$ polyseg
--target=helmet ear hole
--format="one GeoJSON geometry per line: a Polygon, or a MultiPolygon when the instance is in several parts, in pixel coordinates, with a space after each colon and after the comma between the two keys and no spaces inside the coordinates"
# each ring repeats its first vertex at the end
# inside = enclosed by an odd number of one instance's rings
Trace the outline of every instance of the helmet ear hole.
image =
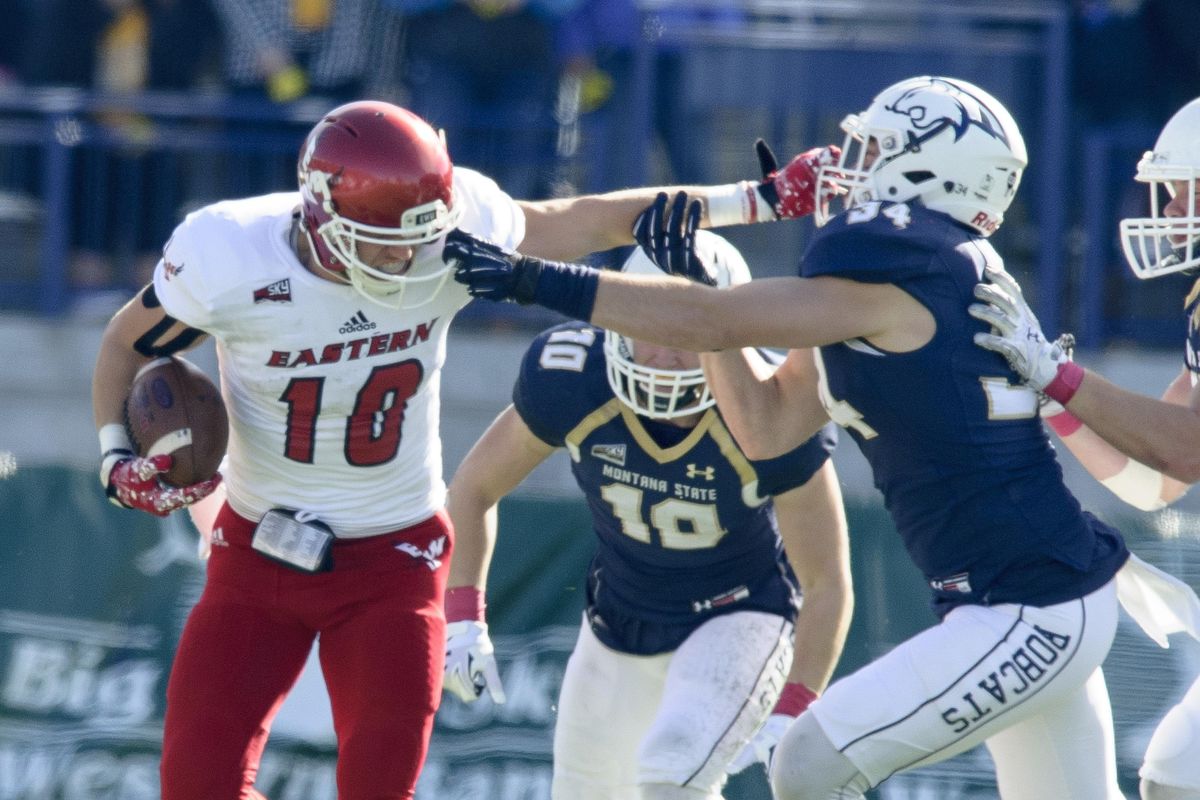
{"type": "Polygon", "coordinates": [[[932,171],[912,171],[903,173],[904,178],[914,185],[918,185],[936,177],[932,171]]]}

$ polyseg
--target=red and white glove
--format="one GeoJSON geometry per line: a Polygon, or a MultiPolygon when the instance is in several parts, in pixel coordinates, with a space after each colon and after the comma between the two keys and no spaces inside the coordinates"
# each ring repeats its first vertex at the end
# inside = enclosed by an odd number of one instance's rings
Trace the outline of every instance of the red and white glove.
{"type": "Polygon", "coordinates": [[[816,699],[817,695],[802,683],[797,682],[786,684],[774,709],[762,727],[755,736],[732,761],[726,769],[727,774],[734,775],[759,762],[769,769],[774,750],[782,736],[801,713],[816,699]]]}
{"type": "Polygon", "coordinates": [[[104,456],[100,471],[100,479],[111,502],[124,508],[135,509],[162,517],[207,497],[220,485],[222,477],[219,473],[205,481],[185,487],[172,487],[162,482],[159,477],[171,468],[173,460],[170,455],[164,454],[146,458],[137,457],[129,450],[109,450],[104,456]]]}
{"type": "Polygon", "coordinates": [[[484,605],[482,593],[473,586],[449,588],[446,593],[447,640],[443,688],[466,703],[474,702],[486,690],[494,703],[504,703],[506,699],[494,655],[494,649],[487,632],[487,625],[484,621],[484,605]]]}
{"type": "MultiPolygon", "coordinates": [[[[772,150],[761,138],[754,143],[764,178],[757,189],[779,219],[802,218],[814,212],[818,202],[817,182],[821,168],[836,164],[841,156],[840,148],[833,145],[811,149],[794,157],[783,169],[779,169],[777,160],[772,150]]],[[[825,201],[836,191],[836,187],[826,186],[820,201],[825,201]]]]}
{"type": "Polygon", "coordinates": [[[811,149],[795,157],[780,170],[776,157],[764,140],[759,139],[754,143],[763,178],[760,182],[743,181],[733,184],[711,187],[706,192],[709,226],[714,227],[800,218],[808,215],[841,190],[827,178],[818,194],[818,181],[822,168],[837,164],[841,156],[841,149],[833,145],[811,149]]]}

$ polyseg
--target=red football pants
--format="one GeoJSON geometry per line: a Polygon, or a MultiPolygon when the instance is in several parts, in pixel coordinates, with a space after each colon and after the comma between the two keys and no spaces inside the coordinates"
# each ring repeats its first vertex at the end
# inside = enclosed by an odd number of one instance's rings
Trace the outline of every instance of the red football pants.
{"type": "Polygon", "coordinates": [[[444,663],[445,625],[442,601],[454,536],[445,513],[400,531],[362,539],[340,540],[333,545],[334,570],[310,576],[275,563],[249,548],[254,524],[224,506],[214,523],[226,544],[214,541],[205,588],[184,627],[168,684],[161,775],[163,800],[248,800],[259,797],[252,788],[273,719],[302,670],[315,637],[320,636],[319,657],[329,695],[338,746],[337,780],[339,800],[386,800],[411,798],[427,749],[441,693],[444,663]],[[406,542],[422,552],[414,555],[396,548],[406,542]]]}

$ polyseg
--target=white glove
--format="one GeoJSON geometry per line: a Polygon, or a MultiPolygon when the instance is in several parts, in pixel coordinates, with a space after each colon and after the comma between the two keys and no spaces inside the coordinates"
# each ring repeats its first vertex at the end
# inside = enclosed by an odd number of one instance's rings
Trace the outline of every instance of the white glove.
{"type": "Polygon", "coordinates": [[[774,750],[780,739],[796,718],[786,714],[771,714],[760,730],[726,768],[728,774],[733,775],[745,770],[756,762],[761,762],[769,769],[774,750]]]}
{"type": "Polygon", "coordinates": [[[494,656],[494,648],[488,636],[486,623],[473,620],[461,620],[447,624],[446,658],[444,676],[444,690],[448,691],[467,703],[474,702],[486,689],[494,703],[504,703],[506,699],[494,656]]]}
{"type": "Polygon", "coordinates": [[[967,309],[971,316],[991,325],[996,333],[975,333],[974,341],[978,346],[1001,354],[1029,386],[1041,391],[1054,381],[1063,365],[1070,361],[1070,353],[1061,340],[1052,343],[1047,341],[1034,314],[1024,299],[1019,285],[1010,275],[1002,270],[987,268],[984,275],[990,282],[975,285],[974,296],[987,304],[973,304],[967,309]]]}

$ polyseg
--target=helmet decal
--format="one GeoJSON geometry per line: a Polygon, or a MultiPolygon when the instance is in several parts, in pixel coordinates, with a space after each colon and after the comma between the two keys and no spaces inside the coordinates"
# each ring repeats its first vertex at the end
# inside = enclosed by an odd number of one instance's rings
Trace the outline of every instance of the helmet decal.
{"type": "Polygon", "coordinates": [[[955,142],[961,139],[973,126],[985,134],[1001,141],[1011,150],[1011,144],[1002,124],[996,116],[981,99],[974,96],[966,89],[939,78],[932,78],[927,86],[914,87],[906,91],[893,103],[885,105],[886,109],[899,115],[908,117],[913,129],[926,132],[921,136],[915,138],[918,142],[937,134],[947,127],[953,129],[955,142]],[[964,96],[972,101],[969,105],[963,101],[964,96]]]}

